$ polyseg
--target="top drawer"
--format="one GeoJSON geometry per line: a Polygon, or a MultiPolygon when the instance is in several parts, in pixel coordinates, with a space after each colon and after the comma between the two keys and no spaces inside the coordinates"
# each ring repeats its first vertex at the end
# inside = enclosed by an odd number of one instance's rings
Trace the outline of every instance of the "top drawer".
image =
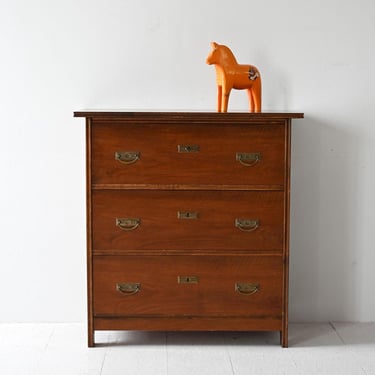
{"type": "Polygon", "coordinates": [[[218,125],[193,123],[189,124],[142,124],[95,120],[91,130],[92,184],[114,184],[213,185],[279,185],[274,188],[280,188],[284,185],[285,167],[285,123],[268,125],[264,124],[218,125]]]}

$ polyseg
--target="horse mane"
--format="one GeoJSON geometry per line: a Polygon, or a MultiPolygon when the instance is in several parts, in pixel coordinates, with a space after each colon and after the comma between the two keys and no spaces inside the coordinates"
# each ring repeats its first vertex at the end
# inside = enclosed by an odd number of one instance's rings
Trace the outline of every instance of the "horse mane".
{"type": "Polygon", "coordinates": [[[223,45],[218,45],[217,48],[220,49],[226,58],[223,60],[230,60],[234,63],[237,64],[237,61],[233,53],[227,46],[223,45]]]}

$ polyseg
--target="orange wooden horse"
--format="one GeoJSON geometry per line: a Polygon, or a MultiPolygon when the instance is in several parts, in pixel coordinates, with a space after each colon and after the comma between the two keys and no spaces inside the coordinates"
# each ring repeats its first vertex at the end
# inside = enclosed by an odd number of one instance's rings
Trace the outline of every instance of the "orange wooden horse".
{"type": "Polygon", "coordinates": [[[227,112],[230,92],[233,89],[247,89],[249,100],[250,112],[261,112],[261,79],[259,71],[255,66],[238,64],[235,57],[232,52],[227,46],[218,44],[215,42],[211,43],[212,50],[207,58],[206,63],[210,65],[214,64],[216,69],[216,78],[218,90],[217,103],[217,108],[218,112],[227,112]]]}

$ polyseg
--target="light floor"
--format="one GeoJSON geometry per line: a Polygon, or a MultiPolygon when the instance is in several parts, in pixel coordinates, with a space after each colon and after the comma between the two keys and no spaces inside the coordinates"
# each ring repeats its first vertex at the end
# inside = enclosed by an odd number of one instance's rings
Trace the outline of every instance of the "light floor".
{"type": "Polygon", "coordinates": [[[279,348],[279,333],[234,333],[206,332],[202,333],[152,332],[101,332],[96,335],[96,341],[102,343],[94,348],[86,348],[86,328],[84,324],[0,324],[0,375],[27,375],[31,374],[42,375],[79,375],[83,374],[108,375],[127,374],[142,375],[146,374],[159,375],[197,375],[201,374],[224,375],[280,374],[329,375],[375,375],[375,323],[329,323],[325,324],[290,324],[290,347],[286,349],[279,348]]]}

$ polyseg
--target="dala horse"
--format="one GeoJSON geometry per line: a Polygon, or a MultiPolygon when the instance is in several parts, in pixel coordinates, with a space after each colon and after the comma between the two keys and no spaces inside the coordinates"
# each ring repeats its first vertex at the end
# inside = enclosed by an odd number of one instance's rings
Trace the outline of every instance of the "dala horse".
{"type": "Polygon", "coordinates": [[[217,96],[217,112],[227,112],[228,106],[229,96],[232,89],[247,89],[249,101],[250,112],[261,112],[261,79],[259,71],[255,66],[238,64],[235,57],[232,52],[227,46],[212,42],[211,45],[212,49],[205,62],[210,65],[214,64],[216,69],[216,79],[218,91],[217,96]]]}

